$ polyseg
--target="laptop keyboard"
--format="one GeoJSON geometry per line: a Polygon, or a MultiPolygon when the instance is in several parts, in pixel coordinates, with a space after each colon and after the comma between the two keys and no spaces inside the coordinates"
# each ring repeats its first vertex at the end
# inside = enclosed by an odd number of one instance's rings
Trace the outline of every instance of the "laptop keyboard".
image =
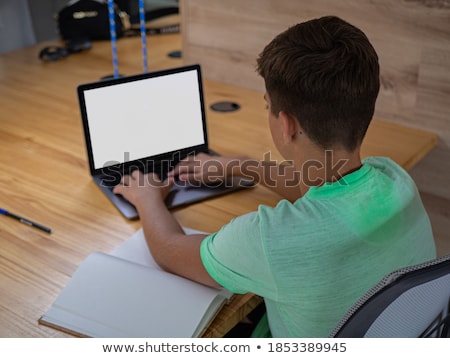
{"type": "MultiPolygon", "coordinates": [[[[111,190],[120,183],[123,175],[122,173],[113,172],[109,173],[105,173],[104,177],[100,178],[102,179],[101,185],[108,188],[111,190]]],[[[157,174],[161,180],[165,180],[169,171],[175,166],[175,163],[170,163],[170,165],[158,166],[149,166],[145,171],[142,167],[140,170],[145,173],[148,173],[152,172],[157,174]]],[[[129,174],[137,168],[135,168],[126,173],[129,174]]]]}
{"type": "MultiPolygon", "coordinates": [[[[181,159],[175,155],[171,160],[164,161],[160,162],[148,162],[145,169],[143,166],[139,168],[142,172],[147,173],[152,172],[157,174],[162,181],[166,180],[168,172],[171,170],[179,163],[181,159]]],[[[123,173],[119,173],[116,171],[112,171],[110,172],[105,172],[102,178],[102,185],[112,190],[116,185],[120,184],[122,177],[123,173]]],[[[126,174],[130,174],[138,167],[135,166],[127,170],[126,174]]],[[[204,152],[213,155],[218,155],[215,151],[209,150],[204,152]]]]}

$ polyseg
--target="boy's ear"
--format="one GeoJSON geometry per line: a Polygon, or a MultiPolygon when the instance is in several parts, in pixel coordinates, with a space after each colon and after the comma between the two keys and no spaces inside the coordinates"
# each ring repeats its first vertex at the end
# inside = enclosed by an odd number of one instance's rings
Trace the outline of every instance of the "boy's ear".
{"type": "Polygon", "coordinates": [[[279,115],[280,123],[282,127],[283,140],[284,140],[286,144],[287,144],[294,140],[299,132],[300,132],[299,125],[299,124],[296,118],[292,115],[286,112],[280,110],[279,115]]]}

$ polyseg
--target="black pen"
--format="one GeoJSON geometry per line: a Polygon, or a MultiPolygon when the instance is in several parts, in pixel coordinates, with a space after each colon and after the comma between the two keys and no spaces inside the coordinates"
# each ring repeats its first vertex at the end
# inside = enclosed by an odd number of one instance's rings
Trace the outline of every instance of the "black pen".
{"type": "Polygon", "coordinates": [[[50,234],[51,233],[51,229],[42,225],[39,224],[32,221],[19,216],[15,214],[11,213],[4,209],[0,208],[0,214],[13,218],[23,223],[41,230],[46,232],[50,234]]]}

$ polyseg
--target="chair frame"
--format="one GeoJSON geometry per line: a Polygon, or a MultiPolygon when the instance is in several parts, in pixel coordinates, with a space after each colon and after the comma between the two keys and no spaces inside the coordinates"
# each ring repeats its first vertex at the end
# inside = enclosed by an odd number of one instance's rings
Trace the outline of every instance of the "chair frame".
{"type": "MultiPolygon", "coordinates": [[[[348,311],[336,326],[329,336],[333,338],[344,337],[362,338],[360,337],[372,337],[367,333],[375,322],[382,314],[389,315],[386,310],[403,294],[409,292],[417,287],[445,278],[450,278],[450,254],[441,258],[429,261],[424,263],[403,268],[395,271],[387,275],[355,303],[348,311]]],[[[426,327],[418,337],[449,337],[450,332],[450,283],[444,307],[440,307],[437,316],[430,318],[428,327],[426,327]]],[[[390,321],[395,324],[396,320],[402,319],[402,317],[388,317],[390,321]]],[[[411,316],[412,314],[416,308],[411,308],[411,316]]]]}

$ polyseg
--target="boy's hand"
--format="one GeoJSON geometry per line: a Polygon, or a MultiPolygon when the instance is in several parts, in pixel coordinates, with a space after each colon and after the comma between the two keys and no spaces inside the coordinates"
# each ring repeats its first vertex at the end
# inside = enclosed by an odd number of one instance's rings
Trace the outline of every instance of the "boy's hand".
{"type": "Polygon", "coordinates": [[[203,184],[212,183],[225,180],[229,176],[230,176],[240,169],[241,160],[236,158],[209,155],[204,153],[200,153],[194,156],[190,156],[180,161],[172,171],[168,173],[168,178],[174,180],[177,176],[179,181],[195,184],[203,184]]]}
{"type": "Polygon", "coordinates": [[[152,173],[144,174],[136,169],[130,175],[126,175],[122,178],[121,183],[116,186],[113,190],[114,194],[119,194],[125,197],[131,203],[136,206],[141,202],[145,201],[164,200],[173,184],[172,178],[168,178],[166,181],[162,182],[156,174],[152,173]]]}

